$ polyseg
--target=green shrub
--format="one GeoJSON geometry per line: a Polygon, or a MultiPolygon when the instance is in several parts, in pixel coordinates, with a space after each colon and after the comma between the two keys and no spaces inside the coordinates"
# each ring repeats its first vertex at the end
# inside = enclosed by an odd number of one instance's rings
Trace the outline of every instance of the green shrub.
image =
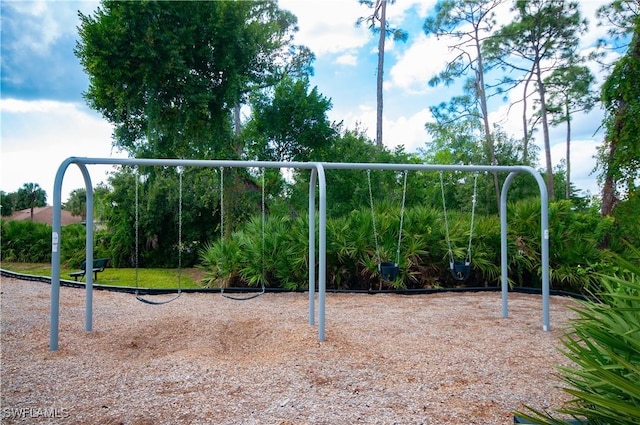
{"type": "Polygon", "coordinates": [[[28,221],[3,221],[1,227],[1,242],[2,260],[7,261],[33,263],[43,263],[51,261],[51,226],[46,224],[28,221]]]}
{"type": "MultiPolygon", "coordinates": [[[[603,253],[599,248],[603,232],[602,228],[608,222],[600,218],[597,210],[577,210],[570,201],[553,202],[549,206],[549,243],[550,281],[552,288],[582,293],[588,288],[593,288],[598,282],[594,275],[603,265],[603,253]]],[[[541,283],[540,250],[541,233],[540,218],[540,200],[526,200],[511,204],[508,208],[510,275],[512,281],[521,286],[539,287],[541,283]]]]}
{"type": "MultiPolygon", "coordinates": [[[[28,221],[2,221],[2,260],[11,262],[34,263],[46,263],[51,261],[51,249],[52,227],[47,224],[28,221]]],[[[61,228],[60,248],[61,263],[71,268],[78,268],[85,258],[86,228],[81,224],[70,224],[61,228]]],[[[102,241],[107,233],[103,231],[96,231],[93,239],[98,242],[94,248],[94,258],[109,257],[108,249],[102,241]]]]}
{"type": "MultiPolygon", "coordinates": [[[[378,202],[375,213],[376,229],[375,236],[370,208],[356,209],[341,217],[327,218],[327,288],[344,289],[410,289],[457,286],[462,283],[452,278],[449,269],[449,242],[456,260],[464,260],[469,244],[471,212],[448,211],[449,240],[447,240],[443,209],[423,205],[405,209],[399,261],[400,277],[394,282],[381,282],[378,269],[379,261],[396,262],[401,217],[399,205],[390,200],[378,202]]],[[[298,219],[272,215],[266,219],[264,271],[260,260],[262,223],[260,217],[247,220],[230,238],[224,251],[236,247],[240,252],[227,252],[227,262],[233,259],[234,264],[218,264],[221,260],[209,253],[202,256],[202,264],[211,271],[213,281],[221,279],[217,274],[224,269],[230,271],[226,279],[241,285],[255,285],[265,280],[272,286],[296,289],[305,287],[308,277],[308,226],[306,216],[298,219]]],[[[568,200],[550,204],[549,215],[551,288],[579,292],[595,288],[599,283],[595,277],[598,272],[612,269],[606,252],[598,249],[610,221],[600,219],[596,210],[578,210],[568,200]]],[[[534,199],[510,204],[508,218],[509,279],[512,284],[528,287],[541,287],[540,242],[541,237],[540,202],[534,199]]],[[[462,284],[470,286],[498,286],[500,276],[500,222],[497,216],[476,214],[471,248],[473,273],[470,279],[462,284]]],[[[204,250],[217,249],[214,243],[204,250]]]]}
{"type": "MultiPolygon", "coordinates": [[[[576,419],[585,418],[589,424],[614,424],[619,425],[640,423],[640,267],[635,263],[622,259],[618,259],[623,276],[601,276],[601,291],[597,296],[600,302],[587,302],[575,310],[578,314],[571,331],[566,334],[563,340],[564,349],[563,353],[573,362],[575,366],[559,368],[559,373],[566,386],[565,391],[574,397],[566,406],[558,410],[558,414],[576,419]]],[[[537,411],[527,407],[527,413],[515,413],[535,423],[546,424],[563,424],[567,422],[553,418],[550,414],[537,411]]],[[[635,256],[640,256],[636,249],[635,256]]]]}

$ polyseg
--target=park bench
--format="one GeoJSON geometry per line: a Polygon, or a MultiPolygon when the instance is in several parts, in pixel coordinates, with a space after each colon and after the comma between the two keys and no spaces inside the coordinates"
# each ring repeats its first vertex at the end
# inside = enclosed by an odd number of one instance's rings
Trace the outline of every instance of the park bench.
{"type": "MultiPolygon", "coordinates": [[[[104,270],[108,264],[109,260],[108,258],[93,259],[93,266],[92,271],[94,274],[94,280],[97,280],[97,274],[104,271],[104,270]]],[[[81,278],[85,276],[86,272],[87,272],[86,261],[82,261],[80,268],[83,269],[78,271],[70,273],[69,276],[73,277],[77,282],[79,277],[81,278]]]]}

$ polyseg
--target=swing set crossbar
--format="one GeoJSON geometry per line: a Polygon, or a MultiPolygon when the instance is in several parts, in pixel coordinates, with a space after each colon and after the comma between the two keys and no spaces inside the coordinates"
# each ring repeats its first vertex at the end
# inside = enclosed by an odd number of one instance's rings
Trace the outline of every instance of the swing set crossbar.
{"type": "MultiPolygon", "coordinates": [[[[86,190],[86,260],[91,261],[93,257],[93,187],[88,167],[93,165],[114,166],[215,167],[247,168],[254,167],[311,170],[309,189],[309,252],[310,264],[318,264],[317,282],[318,286],[318,340],[325,341],[326,249],[326,184],[325,171],[330,170],[365,170],[428,171],[451,171],[508,173],[502,187],[500,201],[502,318],[508,317],[507,234],[507,193],[511,183],[518,174],[530,174],[536,181],[540,190],[541,210],[542,327],[544,332],[550,330],[549,311],[549,241],[548,218],[548,196],[545,182],[539,172],[528,166],[468,165],[408,164],[307,162],[247,161],[221,160],[201,160],[137,158],[99,158],[69,157],[59,165],[54,181],[52,229],[50,336],[49,346],[51,351],[57,351],[59,342],[61,216],[62,204],[62,185],[66,171],[72,165],[76,165],[82,174],[86,190]],[[316,185],[317,187],[319,226],[315,225],[316,205],[316,185]],[[316,252],[316,235],[318,248],[316,252]]],[[[91,331],[93,326],[93,276],[88,273],[86,282],[85,319],[85,331],[91,331]]],[[[316,267],[309,267],[309,325],[315,325],[316,267]]]]}

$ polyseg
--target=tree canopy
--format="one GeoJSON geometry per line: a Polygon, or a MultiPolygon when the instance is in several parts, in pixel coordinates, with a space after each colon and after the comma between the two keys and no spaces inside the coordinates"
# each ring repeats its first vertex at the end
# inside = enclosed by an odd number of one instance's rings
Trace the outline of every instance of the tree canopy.
{"type": "Polygon", "coordinates": [[[600,151],[599,166],[601,170],[601,179],[603,183],[602,215],[610,215],[620,194],[632,193],[640,183],[640,143],[638,139],[640,132],[640,68],[640,16],[636,15],[633,24],[632,38],[627,53],[617,61],[610,75],[602,86],[601,99],[606,112],[604,124],[606,131],[606,137],[600,151]]]}
{"type": "Polygon", "coordinates": [[[93,15],[80,14],[80,38],[75,51],[88,75],[90,84],[85,96],[90,106],[98,111],[115,126],[114,145],[136,156],[199,158],[232,156],[230,111],[252,87],[266,85],[293,54],[292,35],[297,29],[295,16],[278,8],[276,0],[207,2],[125,2],[105,0],[93,15]]]}
{"type": "MultiPolygon", "coordinates": [[[[517,19],[501,28],[497,33],[484,44],[485,51],[490,59],[509,69],[521,72],[524,78],[520,81],[535,81],[537,99],[540,109],[540,115],[542,126],[548,191],[550,198],[554,199],[554,184],[549,131],[549,120],[547,112],[547,96],[544,75],[550,72],[571,60],[579,40],[578,36],[586,29],[586,22],[581,16],[578,3],[561,0],[516,0],[514,8],[517,14],[517,19]]],[[[515,83],[511,77],[505,77],[505,82],[509,84],[515,83]]]]}

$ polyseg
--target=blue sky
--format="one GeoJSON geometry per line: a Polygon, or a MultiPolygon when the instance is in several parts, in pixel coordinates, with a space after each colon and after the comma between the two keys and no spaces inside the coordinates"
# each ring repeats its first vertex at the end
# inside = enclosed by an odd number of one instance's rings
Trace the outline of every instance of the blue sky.
{"type": "MultiPolygon", "coordinates": [[[[125,157],[124,153],[112,149],[110,125],[84,103],[82,92],[88,87],[88,80],[73,52],[77,38],[78,10],[86,14],[95,10],[99,3],[87,1],[1,1],[2,27],[1,51],[0,150],[1,159],[0,188],[6,192],[16,191],[25,183],[38,183],[46,192],[51,202],[55,174],[60,163],[69,156],[125,157]]],[[[355,21],[370,12],[356,0],[280,0],[280,7],[291,11],[298,17],[300,30],[295,42],[309,46],[316,53],[315,74],[310,82],[325,96],[332,99],[333,108],[328,115],[332,121],[343,121],[347,127],[354,128],[357,122],[373,139],[375,131],[377,40],[365,27],[356,28],[355,21]]],[[[384,120],[384,143],[390,147],[404,145],[407,151],[415,151],[430,141],[423,125],[431,119],[428,108],[457,94],[455,88],[429,87],[427,81],[443,68],[449,55],[446,41],[425,36],[422,30],[424,20],[435,4],[435,0],[399,0],[387,9],[390,23],[409,32],[407,43],[388,43],[385,59],[384,120]]],[[[573,125],[572,159],[573,168],[572,179],[579,188],[595,194],[599,191],[591,171],[595,163],[593,156],[603,133],[596,133],[602,118],[602,111],[596,110],[575,118],[573,125]]],[[[507,113],[509,102],[493,101],[490,118],[518,137],[521,131],[518,108],[507,113]]],[[[594,11],[605,1],[587,0],[580,2],[583,13],[591,22],[591,30],[582,40],[582,49],[589,50],[606,29],[595,26],[594,11]]],[[[555,165],[565,157],[564,128],[554,128],[552,132],[552,160],[555,165]]],[[[71,168],[65,176],[62,194],[64,200],[72,190],[83,186],[80,172],[71,168]]],[[[93,184],[106,180],[107,167],[91,168],[93,184]]],[[[498,19],[509,19],[508,3],[498,19]]],[[[598,75],[600,70],[595,64],[592,69],[598,75]]]]}

